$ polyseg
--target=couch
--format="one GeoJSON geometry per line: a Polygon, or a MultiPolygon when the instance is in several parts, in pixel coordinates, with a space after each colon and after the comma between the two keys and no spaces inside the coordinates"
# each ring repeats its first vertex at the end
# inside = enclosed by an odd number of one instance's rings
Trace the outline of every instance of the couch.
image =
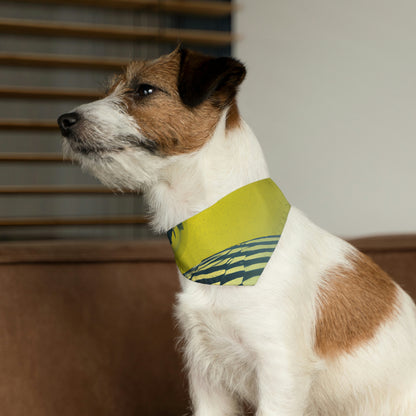
{"type": "MultiPolygon", "coordinates": [[[[112,416],[155,415],[177,416],[187,414],[189,409],[186,382],[181,367],[180,355],[175,347],[178,335],[172,315],[172,306],[179,288],[173,256],[166,240],[136,242],[94,241],[3,242],[0,247],[0,414],[10,416],[112,416]]],[[[416,299],[416,235],[356,239],[351,242],[372,257],[416,299]]]]}

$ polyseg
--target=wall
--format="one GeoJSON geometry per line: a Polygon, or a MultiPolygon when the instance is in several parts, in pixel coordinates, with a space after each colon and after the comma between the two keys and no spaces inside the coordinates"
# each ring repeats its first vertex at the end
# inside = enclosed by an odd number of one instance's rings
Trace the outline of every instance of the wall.
{"type": "Polygon", "coordinates": [[[415,2],[363,1],[301,0],[297,1],[267,0],[258,1],[238,0],[240,8],[234,21],[234,29],[243,39],[235,45],[234,54],[248,66],[248,76],[240,95],[240,111],[254,130],[263,146],[270,166],[272,176],[292,203],[300,208],[315,222],[333,233],[347,237],[374,234],[416,232],[416,47],[415,2]]]}

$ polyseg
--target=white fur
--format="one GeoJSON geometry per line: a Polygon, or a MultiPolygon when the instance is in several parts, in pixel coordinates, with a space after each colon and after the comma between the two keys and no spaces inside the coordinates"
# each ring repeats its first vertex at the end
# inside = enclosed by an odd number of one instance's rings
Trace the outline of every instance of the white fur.
{"type": "MultiPolygon", "coordinates": [[[[177,298],[176,315],[183,333],[183,347],[190,384],[190,390],[195,416],[231,416],[239,413],[241,399],[255,407],[258,416],[416,416],[416,317],[414,304],[403,291],[399,288],[399,314],[380,328],[375,337],[349,354],[342,354],[331,360],[319,357],[314,349],[317,294],[324,272],[331,267],[348,262],[347,255],[354,250],[350,245],[315,226],[300,211],[292,207],[280,242],[257,284],[252,287],[220,287],[194,283],[181,276],[182,291],[177,298]]],[[[230,192],[249,183],[269,176],[263,154],[253,133],[244,122],[228,132],[223,115],[209,143],[196,152],[184,155],[160,157],[134,147],[95,158],[77,155],[78,160],[108,185],[143,190],[152,215],[152,224],[157,231],[163,232],[209,206],[230,192]]],[[[110,109],[113,104],[111,100],[81,108],[93,118],[100,117],[111,125],[104,139],[110,142],[120,128],[141,131],[121,110],[112,116],[110,109]]]]}
{"type": "Polygon", "coordinates": [[[91,154],[86,156],[72,149],[73,141],[63,140],[63,149],[65,156],[81,163],[82,168],[91,172],[102,182],[109,187],[121,190],[126,189],[139,190],[152,185],[155,178],[155,174],[166,162],[162,159],[152,155],[144,149],[132,145],[123,138],[131,136],[140,141],[145,139],[140,132],[140,128],[133,117],[129,115],[116,89],[112,94],[103,99],[77,107],[76,110],[85,120],[82,131],[82,140],[94,148],[105,148],[110,151],[100,153],[95,156],[91,154]],[[123,147],[124,151],[111,151],[113,147],[123,147]]]}

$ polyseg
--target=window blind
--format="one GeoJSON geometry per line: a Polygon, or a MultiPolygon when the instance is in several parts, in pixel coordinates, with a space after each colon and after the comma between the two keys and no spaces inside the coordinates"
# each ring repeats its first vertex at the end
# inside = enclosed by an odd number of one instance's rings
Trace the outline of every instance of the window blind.
{"type": "Polygon", "coordinates": [[[171,51],[180,42],[188,47],[215,55],[229,55],[234,37],[231,31],[231,19],[234,9],[231,1],[149,0],[16,0],[0,2],[0,240],[91,238],[134,239],[151,236],[141,195],[131,193],[117,194],[101,185],[77,166],[63,159],[61,152],[61,141],[56,119],[61,114],[83,103],[99,98],[109,77],[120,70],[132,59],[152,58],[171,51]]]}

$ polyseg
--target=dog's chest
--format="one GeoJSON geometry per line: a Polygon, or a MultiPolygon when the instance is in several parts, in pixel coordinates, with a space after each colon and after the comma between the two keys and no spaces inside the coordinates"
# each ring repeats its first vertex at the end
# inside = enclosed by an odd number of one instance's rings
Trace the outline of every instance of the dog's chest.
{"type": "Polygon", "coordinates": [[[193,368],[198,368],[199,372],[205,376],[214,383],[222,383],[236,391],[248,395],[252,388],[255,364],[255,357],[245,341],[244,322],[235,309],[213,304],[209,305],[202,302],[202,306],[194,297],[182,292],[178,297],[176,308],[176,313],[182,332],[187,365],[193,368]]]}

